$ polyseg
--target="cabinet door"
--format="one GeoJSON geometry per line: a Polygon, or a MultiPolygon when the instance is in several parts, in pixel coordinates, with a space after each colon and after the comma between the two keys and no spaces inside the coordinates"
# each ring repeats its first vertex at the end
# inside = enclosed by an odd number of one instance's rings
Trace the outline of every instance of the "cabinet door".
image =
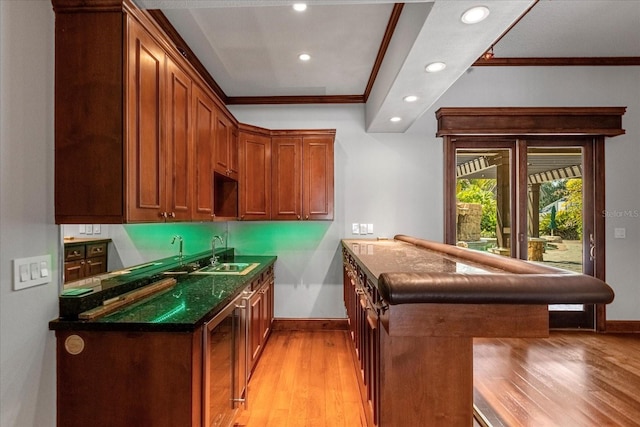
{"type": "Polygon", "coordinates": [[[214,214],[213,210],[214,202],[214,187],[213,183],[215,136],[216,110],[214,102],[207,93],[195,85],[193,92],[194,148],[194,197],[192,218],[199,220],[212,220],[214,214]]]}
{"type": "Polygon", "coordinates": [[[238,145],[237,138],[234,138],[235,135],[232,122],[223,112],[218,111],[216,123],[215,170],[219,173],[237,181],[238,179],[238,145]]]}
{"type": "Polygon", "coordinates": [[[81,279],[85,277],[84,272],[85,268],[84,267],[85,263],[84,259],[78,261],[66,262],[64,264],[64,283],[81,279]]]}
{"type": "Polygon", "coordinates": [[[311,136],[303,138],[303,151],[304,155],[303,162],[303,215],[305,220],[333,220],[334,200],[334,138],[330,136],[326,136],[312,137],[311,136]]]}
{"type": "Polygon", "coordinates": [[[229,176],[237,181],[239,178],[240,169],[239,160],[239,132],[237,126],[232,124],[231,127],[229,137],[229,157],[228,161],[229,165],[229,176]]]}
{"type": "Polygon", "coordinates": [[[262,320],[263,320],[262,329],[262,340],[263,346],[267,339],[271,329],[272,322],[274,315],[274,282],[272,278],[265,283],[263,290],[262,320]]]}
{"type": "Polygon", "coordinates": [[[191,161],[192,149],[191,126],[191,95],[192,79],[175,63],[167,57],[167,83],[166,94],[167,116],[165,130],[166,139],[165,143],[166,151],[166,211],[168,220],[191,220],[192,181],[191,176],[191,161]]]}
{"type": "Polygon", "coordinates": [[[84,270],[85,277],[88,277],[104,273],[107,271],[107,256],[99,256],[95,257],[86,259],[85,268],[85,272],[84,270]]]}
{"type": "Polygon", "coordinates": [[[301,137],[274,137],[272,140],[273,172],[272,177],[273,182],[272,205],[272,219],[285,220],[298,220],[302,219],[302,154],[303,146],[301,137]]]}
{"type": "Polygon", "coordinates": [[[161,128],[164,117],[162,107],[162,97],[165,67],[165,53],[155,40],[136,22],[130,19],[128,25],[127,114],[128,118],[127,149],[127,186],[127,222],[158,221],[162,216],[164,206],[165,178],[165,162],[161,128]]]}
{"type": "Polygon", "coordinates": [[[250,361],[249,365],[253,367],[259,356],[262,346],[263,337],[262,320],[264,299],[259,289],[250,300],[250,334],[249,341],[250,361]]]}
{"type": "Polygon", "coordinates": [[[245,220],[270,220],[271,208],[271,138],[246,132],[240,132],[239,136],[240,144],[241,171],[240,188],[240,219],[245,220]]]}

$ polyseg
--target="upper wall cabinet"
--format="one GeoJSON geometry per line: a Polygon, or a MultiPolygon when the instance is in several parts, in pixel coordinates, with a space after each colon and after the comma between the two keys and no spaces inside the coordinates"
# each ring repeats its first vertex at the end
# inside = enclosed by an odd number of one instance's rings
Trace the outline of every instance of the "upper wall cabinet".
{"type": "MultiPolygon", "coordinates": [[[[55,47],[55,218],[57,223],[119,223],[125,219],[124,201],[125,185],[125,154],[123,140],[125,129],[125,117],[123,113],[124,95],[124,22],[121,8],[100,13],[80,10],[74,13],[65,13],[67,7],[74,7],[66,1],[53,1],[56,14],[55,47]]],[[[155,56],[156,66],[163,66],[164,57],[158,53],[149,52],[149,57],[155,56]]],[[[161,113],[158,106],[157,121],[161,113]]]]}
{"type": "Polygon", "coordinates": [[[214,152],[216,136],[215,130],[216,120],[216,105],[206,91],[194,84],[193,91],[193,110],[194,152],[193,170],[195,183],[192,217],[195,220],[211,220],[214,216],[214,188],[212,184],[214,177],[214,152]]]}
{"type": "Polygon", "coordinates": [[[335,130],[270,130],[238,123],[194,68],[179,52],[149,14],[140,10],[129,0],[52,0],[56,15],[55,42],[55,223],[124,223],[205,220],[264,220],[275,219],[298,220],[332,220],[334,199],[333,152],[335,130]]]}
{"type": "Polygon", "coordinates": [[[149,222],[165,220],[191,220],[192,183],[190,162],[192,157],[191,118],[191,79],[176,63],[166,56],[163,50],[146,30],[133,19],[128,19],[128,39],[127,100],[128,109],[126,177],[127,186],[126,199],[126,222],[149,222]]]}
{"type": "MultiPolygon", "coordinates": [[[[198,77],[172,48],[148,17],[127,1],[104,0],[96,4],[74,0],[52,0],[56,14],[55,181],[55,214],[57,223],[122,223],[202,220],[203,216],[193,216],[206,203],[205,209],[213,210],[213,146],[203,148],[201,139],[208,137],[194,132],[194,123],[204,115],[194,100],[192,91],[198,77]],[[196,142],[200,150],[207,150],[209,154],[209,173],[193,167],[196,142]],[[197,172],[211,175],[204,177],[197,172]]],[[[211,94],[207,104],[212,109],[221,107],[211,94]]],[[[207,144],[215,144],[215,131],[211,131],[214,138],[207,138],[207,144]]],[[[211,118],[207,126],[215,126],[217,114],[211,118]]]]}
{"type": "Polygon", "coordinates": [[[216,130],[217,136],[215,154],[215,171],[232,179],[237,181],[239,176],[239,160],[238,137],[237,127],[234,127],[233,122],[223,113],[218,115],[216,122],[216,130]]]}
{"type": "Polygon", "coordinates": [[[271,138],[268,130],[241,124],[239,133],[240,153],[240,168],[241,172],[240,185],[240,220],[271,220],[271,138]]]}
{"type": "Polygon", "coordinates": [[[272,131],[272,219],[299,220],[333,220],[334,202],[334,148],[335,130],[302,130],[298,131],[272,131]]]}

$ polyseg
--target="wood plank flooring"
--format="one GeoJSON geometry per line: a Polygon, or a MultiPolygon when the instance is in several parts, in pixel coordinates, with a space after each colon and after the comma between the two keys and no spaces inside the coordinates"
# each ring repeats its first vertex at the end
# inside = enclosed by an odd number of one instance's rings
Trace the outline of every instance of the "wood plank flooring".
{"type": "Polygon", "coordinates": [[[556,426],[560,427],[607,426],[640,426],[640,335],[597,334],[588,332],[552,332],[548,339],[475,339],[474,344],[474,401],[493,426],[556,426]]]}
{"type": "Polygon", "coordinates": [[[350,351],[350,343],[347,331],[299,331],[273,330],[249,384],[249,408],[240,415],[237,425],[248,427],[341,427],[366,427],[366,419],[360,398],[355,369],[350,351]]]}
{"type": "MultiPolygon", "coordinates": [[[[552,332],[549,339],[475,339],[474,344],[474,400],[492,426],[580,427],[619,426],[627,427],[640,426],[640,335],[595,334],[588,332],[552,332]]],[[[250,381],[249,408],[239,416],[238,425],[246,427],[300,427],[307,426],[330,427],[365,427],[366,420],[360,398],[351,351],[351,344],[347,331],[304,331],[274,330],[250,381]]]]}

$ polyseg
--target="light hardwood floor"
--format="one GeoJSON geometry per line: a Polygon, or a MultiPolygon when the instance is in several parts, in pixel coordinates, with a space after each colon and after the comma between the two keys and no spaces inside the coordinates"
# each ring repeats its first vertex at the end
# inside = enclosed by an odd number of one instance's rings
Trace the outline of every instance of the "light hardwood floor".
{"type": "Polygon", "coordinates": [[[474,401],[487,416],[493,426],[579,427],[604,426],[640,426],[640,334],[598,334],[587,332],[552,332],[548,339],[474,339],[474,401]]]}
{"type": "MultiPolygon", "coordinates": [[[[548,339],[475,339],[474,344],[474,400],[494,427],[510,426],[563,427],[640,426],[640,334],[598,334],[586,332],[552,332],[548,339]]],[[[249,408],[240,415],[238,425],[248,427],[302,427],[307,426],[330,427],[366,427],[365,415],[360,401],[357,379],[351,352],[351,344],[347,331],[300,331],[274,330],[249,384],[250,396],[249,408]]]]}
{"type": "Polygon", "coordinates": [[[350,350],[350,343],[347,331],[286,331],[274,330],[267,344],[249,383],[249,408],[239,416],[238,425],[249,427],[302,427],[306,426],[323,427],[357,427],[366,426],[366,420],[359,393],[356,374],[350,350]]]}

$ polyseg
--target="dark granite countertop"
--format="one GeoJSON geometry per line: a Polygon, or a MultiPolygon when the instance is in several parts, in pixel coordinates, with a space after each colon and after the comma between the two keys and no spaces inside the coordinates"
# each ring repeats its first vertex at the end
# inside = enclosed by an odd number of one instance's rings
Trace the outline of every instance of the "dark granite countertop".
{"type": "Polygon", "coordinates": [[[176,285],[164,292],[151,296],[106,316],[90,321],[55,319],[48,324],[51,330],[79,330],[173,332],[192,332],[220,311],[238,295],[241,291],[275,262],[276,256],[235,256],[233,262],[260,263],[257,267],[245,275],[200,275],[192,274],[181,276],[176,285]]]}

